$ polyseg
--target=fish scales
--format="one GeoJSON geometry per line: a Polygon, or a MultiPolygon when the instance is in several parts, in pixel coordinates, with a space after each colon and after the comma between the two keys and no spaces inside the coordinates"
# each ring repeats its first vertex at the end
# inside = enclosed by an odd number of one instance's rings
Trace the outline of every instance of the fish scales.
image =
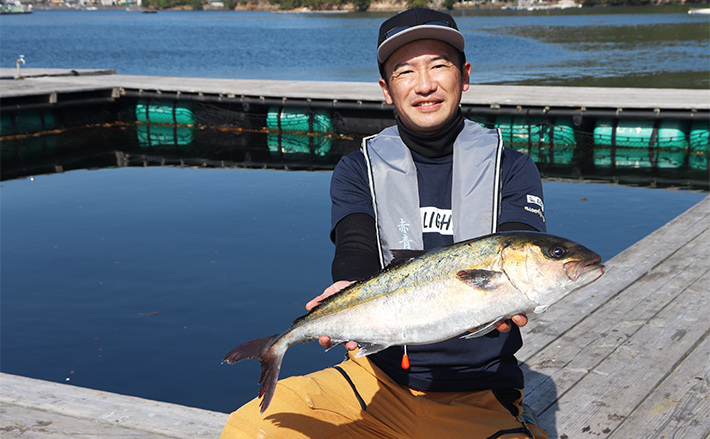
{"type": "Polygon", "coordinates": [[[417,257],[410,251],[393,251],[396,261],[399,253],[410,260],[386,269],[371,278],[354,284],[326,299],[309,313],[295,320],[290,328],[281,334],[250,341],[233,349],[223,360],[231,364],[247,358],[258,359],[262,364],[261,410],[266,410],[273,394],[284,353],[293,344],[315,340],[324,335],[329,336],[333,345],[353,340],[361,344],[358,356],[368,355],[393,345],[434,343],[462,334],[466,338],[480,336],[492,329],[496,321],[518,313],[541,312],[573,290],[594,281],[605,272],[600,257],[591,250],[566,239],[536,232],[507,232],[478,238],[431,251],[417,257]]]}

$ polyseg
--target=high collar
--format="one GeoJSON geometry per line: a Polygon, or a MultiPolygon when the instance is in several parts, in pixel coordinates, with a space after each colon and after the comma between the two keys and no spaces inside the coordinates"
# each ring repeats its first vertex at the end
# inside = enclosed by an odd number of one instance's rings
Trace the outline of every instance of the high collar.
{"type": "Polygon", "coordinates": [[[438,133],[431,135],[425,135],[417,134],[405,127],[396,113],[395,116],[400,136],[407,147],[413,151],[427,158],[440,158],[452,154],[454,142],[464,126],[464,118],[460,108],[450,124],[438,133]]]}

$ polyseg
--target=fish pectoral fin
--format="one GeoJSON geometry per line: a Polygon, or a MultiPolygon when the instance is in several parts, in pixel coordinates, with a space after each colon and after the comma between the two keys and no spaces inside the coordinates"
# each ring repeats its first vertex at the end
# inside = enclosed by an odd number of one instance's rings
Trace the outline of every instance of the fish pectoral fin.
{"type": "Polygon", "coordinates": [[[471,329],[469,333],[461,336],[460,338],[465,339],[469,339],[478,337],[483,336],[489,333],[494,330],[494,323],[499,320],[495,320],[493,321],[475,328],[471,329]]]}
{"type": "Polygon", "coordinates": [[[355,358],[358,358],[376,353],[385,349],[389,347],[389,345],[385,345],[373,343],[360,343],[358,352],[355,356],[355,358]]]}
{"type": "Polygon", "coordinates": [[[476,288],[490,290],[497,288],[500,281],[503,277],[503,273],[495,271],[478,269],[474,269],[470,270],[462,270],[457,273],[458,279],[466,283],[470,286],[476,288]]]}

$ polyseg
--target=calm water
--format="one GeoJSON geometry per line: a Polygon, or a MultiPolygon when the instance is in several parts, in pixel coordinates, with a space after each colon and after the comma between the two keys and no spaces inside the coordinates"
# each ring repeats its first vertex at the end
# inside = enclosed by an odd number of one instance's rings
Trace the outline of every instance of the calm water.
{"type": "MultiPolygon", "coordinates": [[[[220,365],[221,358],[240,342],[281,331],[304,310],[304,304],[329,284],[333,245],[328,241],[330,172],[133,167],[65,172],[1,182],[1,251],[0,368],[4,372],[227,412],[257,395],[258,362],[245,362],[234,366],[220,365]]],[[[377,27],[387,14],[309,15],[233,12],[166,12],[142,14],[119,11],[40,11],[28,16],[2,16],[0,28],[0,66],[13,67],[17,54],[25,55],[28,67],[71,68],[113,68],[124,74],[243,78],[367,81],[377,80],[374,50],[377,27]]],[[[686,15],[686,8],[636,8],[534,13],[460,13],[456,17],[469,42],[466,54],[475,66],[474,82],[675,87],[708,87],[710,18],[686,15]]],[[[703,198],[707,193],[637,188],[611,185],[546,182],[545,187],[549,231],[584,243],[609,259],[703,198]]],[[[340,348],[327,353],[314,343],[294,347],[286,357],[281,376],[305,373],[336,363],[345,351],[340,348]]],[[[104,155],[105,143],[85,141],[89,159],[79,168],[115,166],[117,158],[112,148],[104,155]]],[[[55,160],[63,150],[48,139],[37,139],[36,148],[25,151],[25,161],[49,154],[42,172],[55,172],[55,160]]],[[[190,157],[204,157],[208,146],[223,160],[238,160],[227,145],[191,145],[190,157]]],[[[246,145],[255,162],[270,150],[246,145]]]]}
{"type": "MultiPolygon", "coordinates": [[[[26,67],[63,68],[109,68],[124,74],[234,78],[355,81],[375,81],[378,77],[374,54],[378,25],[392,13],[324,14],[276,14],[265,12],[180,12],[162,11],[156,15],[122,11],[58,11],[37,11],[26,16],[3,16],[0,28],[0,67],[13,67],[18,54],[26,55],[26,67]]],[[[458,12],[454,14],[467,41],[466,56],[474,64],[472,83],[546,84],[552,85],[710,88],[710,16],[687,14],[688,7],[605,8],[541,12],[458,12]]]]}
{"type": "MultiPolygon", "coordinates": [[[[1,220],[2,292],[1,323],[2,372],[10,373],[226,412],[257,396],[258,362],[251,361],[232,366],[219,364],[223,356],[240,342],[281,331],[304,312],[304,304],[329,284],[333,245],[328,241],[330,172],[292,172],[265,170],[193,169],[150,167],[74,171],[3,182],[1,220]]],[[[599,252],[607,260],[703,198],[705,193],[591,184],[548,182],[544,184],[549,232],[575,239],[599,252]]],[[[345,351],[341,347],[326,353],[315,343],[293,347],[285,358],[282,376],[307,373],[338,362],[345,351]]]]}

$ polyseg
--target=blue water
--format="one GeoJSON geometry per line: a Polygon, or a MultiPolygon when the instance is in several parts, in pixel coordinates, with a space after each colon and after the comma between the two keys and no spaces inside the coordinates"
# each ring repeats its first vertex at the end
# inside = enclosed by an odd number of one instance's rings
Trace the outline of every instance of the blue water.
{"type": "MultiPolygon", "coordinates": [[[[32,377],[220,411],[229,412],[257,395],[258,362],[250,361],[231,366],[219,364],[223,356],[236,345],[250,339],[280,332],[305,311],[303,305],[329,285],[333,247],[328,238],[330,209],[328,191],[330,172],[294,172],[263,170],[190,169],[151,167],[75,171],[3,182],[1,220],[2,293],[1,322],[2,371],[32,377]]],[[[548,232],[575,239],[600,253],[606,261],[703,198],[707,194],[608,185],[545,182],[548,232]]],[[[315,343],[293,347],[286,356],[281,376],[307,373],[331,365],[343,358],[342,347],[326,353],[315,343]]]]}
{"type": "MultiPolygon", "coordinates": [[[[268,12],[202,11],[161,11],[157,15],[122,11],[71,11],[55,10],[20,16],[3,16],[0,28],[0,67],[14,67],[18,55],[25,54],[26,67],[115,69],[120,74],[216,78],[357,81],[377,81],[378,73],[374,55],[379,24],[393,13],[313,14],[276,14],[268,12]]],[[[687,14],[687,7],[673,7],[599,8],[536,13],[493,11],[453,13],[467,41],[466,55],[473,65],[472,83],[498,83],[710,88],[710,17],[687,14]]]]}

